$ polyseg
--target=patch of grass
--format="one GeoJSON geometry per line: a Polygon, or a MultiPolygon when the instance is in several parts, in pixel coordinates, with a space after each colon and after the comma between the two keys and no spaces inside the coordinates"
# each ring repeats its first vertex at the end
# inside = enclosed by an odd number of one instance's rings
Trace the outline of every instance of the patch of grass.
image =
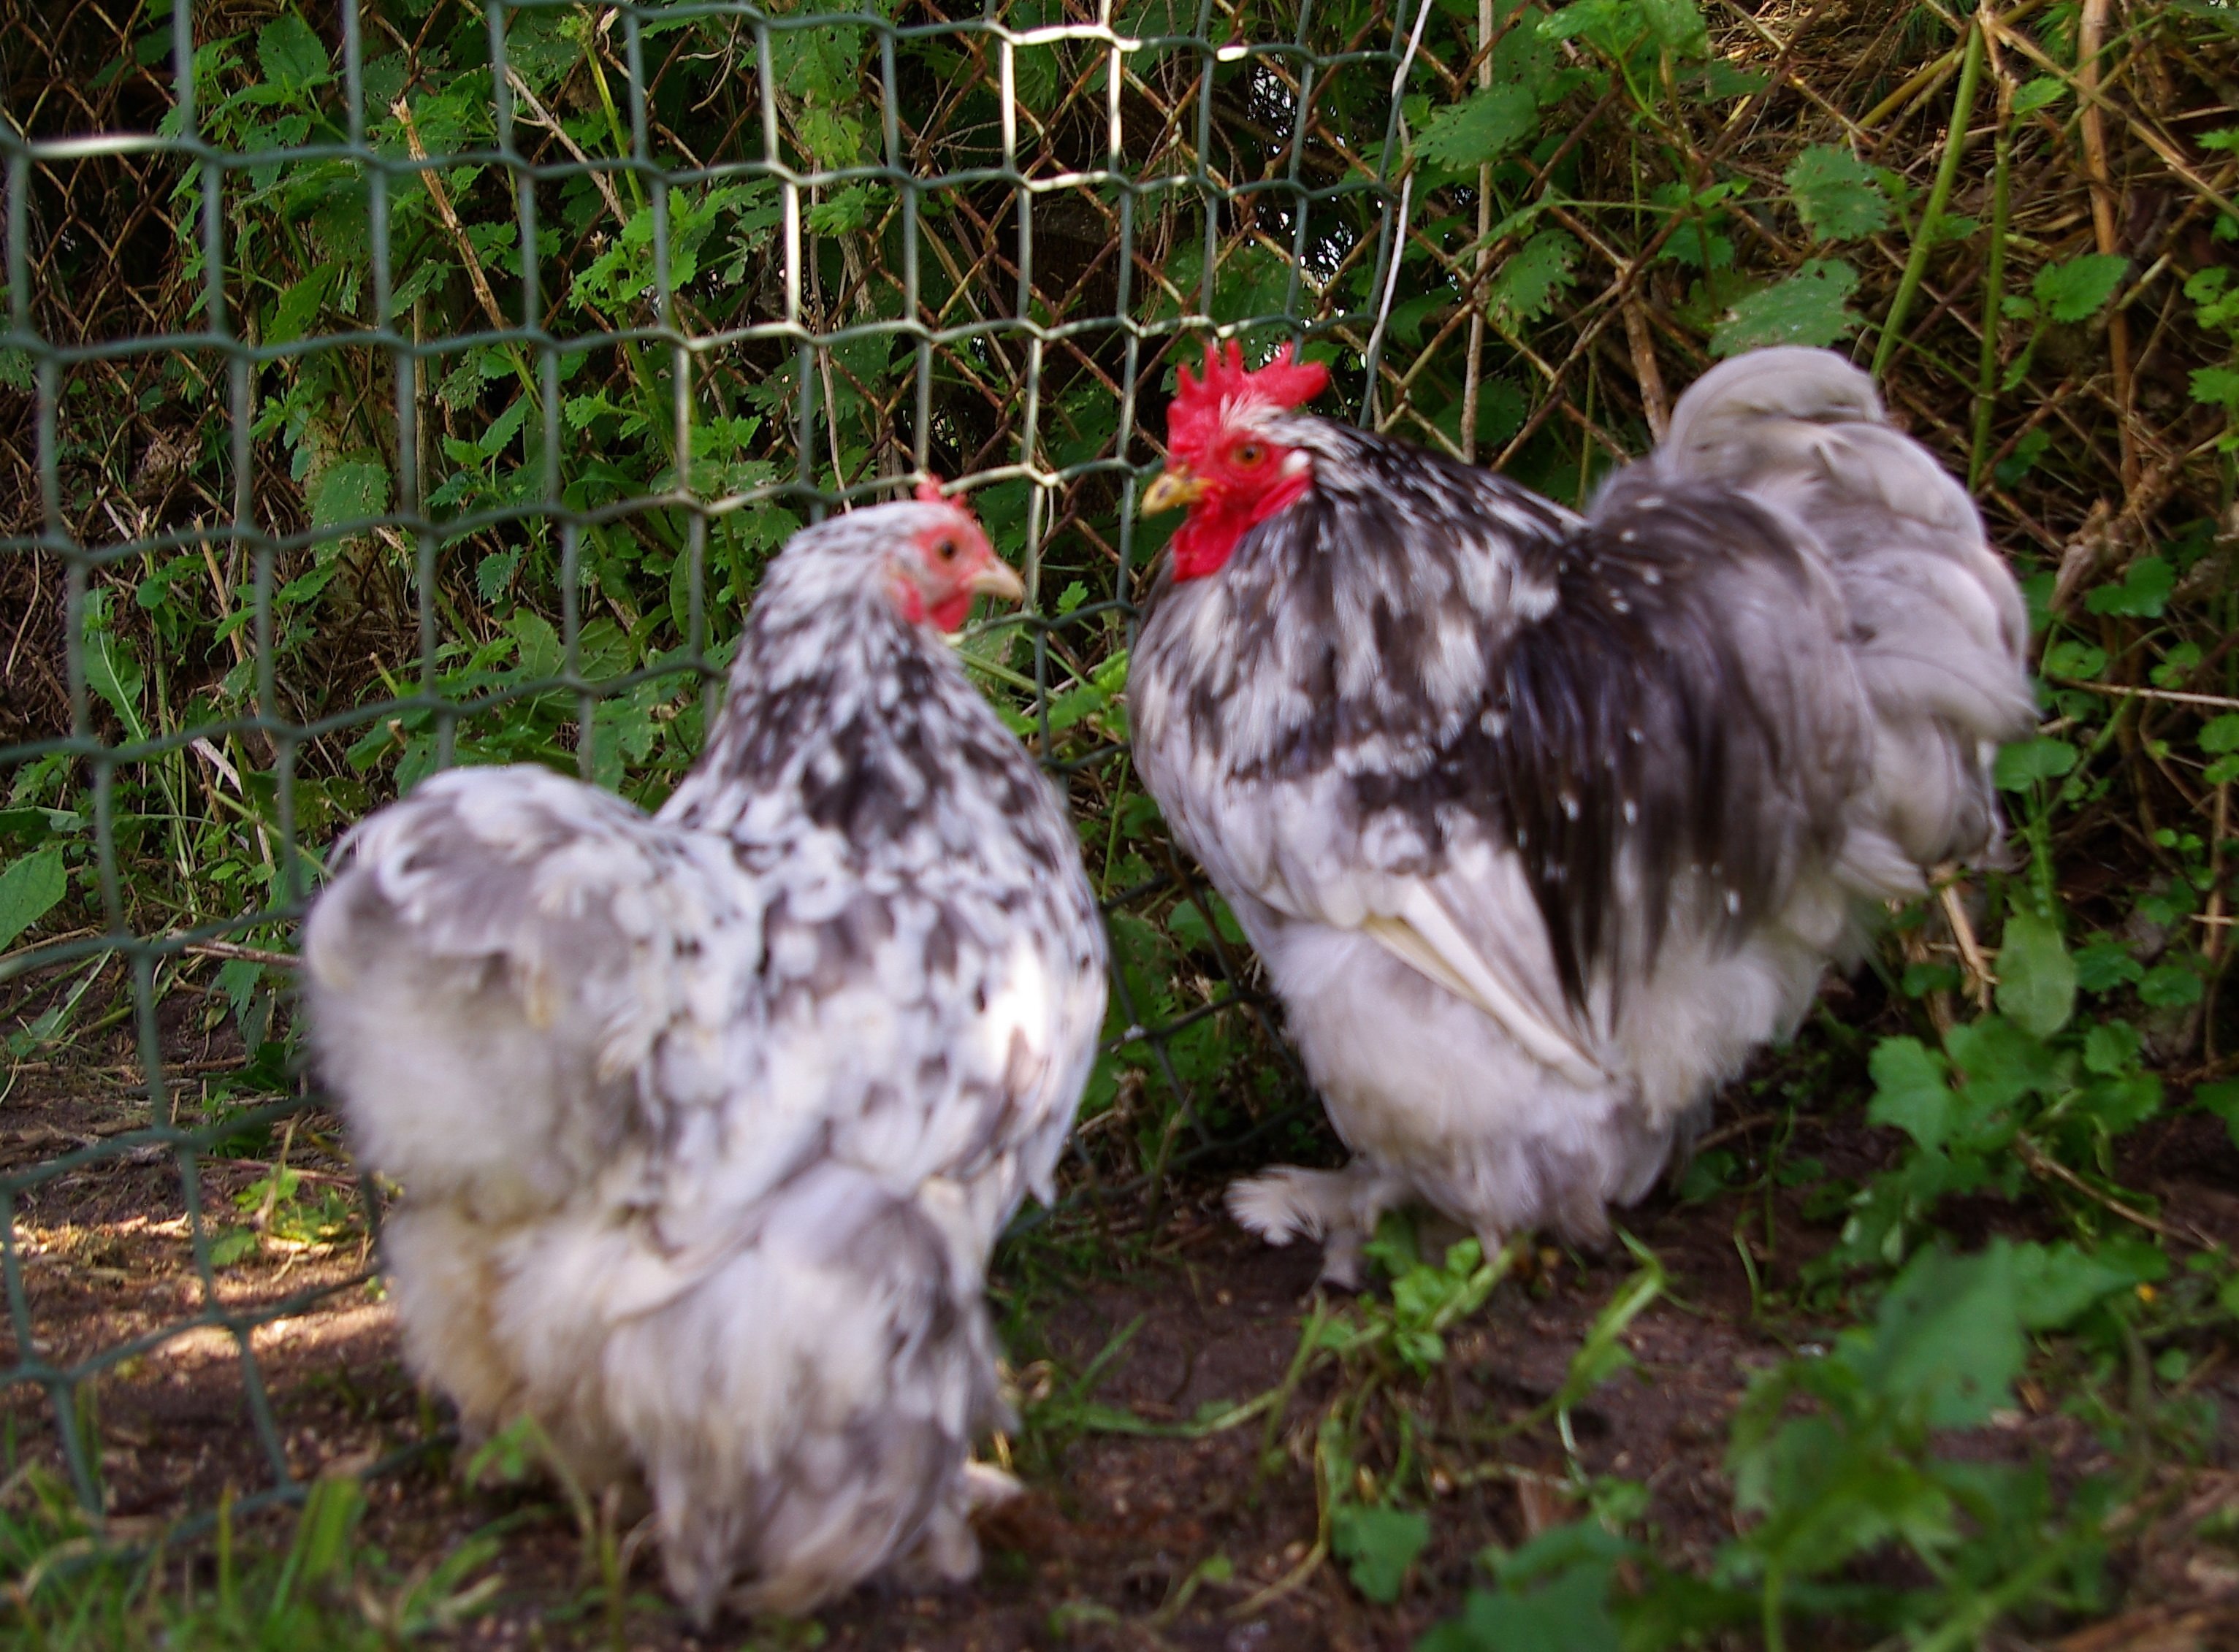
{"type": "Polygon", "coordinates": [[[497,1532],[482,1532],[405,1574],[360,1537],[364,1489],[355,1477],[326,1477],[311,1484],[290,1535],[279,1542],[270,1516],[239,1522],[229,1491],[205,1541],[119,1552],[90,1529],[67,1487],[34,1464],[17,1469],[0,1497],[0,1568],[10,1576],[0,1630],[9,1643],[50,1652],[123,1652],[159,1646],[194,1652],[370,1652],[445,1635],[484,1610],[500,1585],[489,1569],[501,1548],[497,1532]]]}

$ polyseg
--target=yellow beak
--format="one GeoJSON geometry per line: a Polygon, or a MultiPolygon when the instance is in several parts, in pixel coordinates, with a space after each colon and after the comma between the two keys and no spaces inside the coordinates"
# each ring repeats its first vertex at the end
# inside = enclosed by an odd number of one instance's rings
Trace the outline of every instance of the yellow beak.
{"type": "Polygon", "coordinates": [[[1154,479],[1141,498],[1139,508],[1142,514],[1149,515],[1193,504],[1206,492],[1206,484],[1183,468],[1173,466],[1154,479]]]}
{"type": "Polygon", "coordinates": [[[1014,603],[1022,600],[1026,593],[1020,575],[1007,564],[997,559],[991,559],[965,581],[966,588],[974,594],[993,597],[1014,603]]]}

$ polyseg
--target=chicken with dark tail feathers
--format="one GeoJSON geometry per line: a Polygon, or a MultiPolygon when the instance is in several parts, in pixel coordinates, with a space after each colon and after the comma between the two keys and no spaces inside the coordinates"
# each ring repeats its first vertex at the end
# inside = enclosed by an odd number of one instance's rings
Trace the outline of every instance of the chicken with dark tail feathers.
{"type": "Polygon", "coordinates": [[[961,626],[975,594],[1022,594],[968,513],[933,495],[841,514],[798,534],[767,571],[704,756],[657,816],[538,766],[445,772],[354,832],[304,938],[316,1053],[364,1163],[404,1187],[382,1236],[409,1363],[456,1403],[468,1443],[529,1418],[579,1483],[649,1497],[670,1586],[704,1626],[721,1606],[800,1614],[874,1574],[961,1579],[979,1563],[968,1515],[1009,1481],[968,1459],[973,1439],[1003,1419],[983,1276],[995,1236],[1029,1191],[1045,1198],[1093,1058],[1106,996],[1103,930],[1061,799],[966,678],[941,632],[961,626]]]}
{"type": "Polygon", "coordinates": [[[1496,1244],[1511,1231],[1545,1227],[1585,1245],[1606,1240],[1609,1207],[1638,1201],[1694,1138],[1716,1087],[1800,1020],[1828,964],[1852,963],[1882,904],[1923,892],[1926,868],[1993,853],[2001,831],[1990,761],[2033,721],[2022,596],[1963,487],[1886,419],[1868,376],[1829,351],[1771,348],[1720,364],[1681,398],[1661,448],[1611,477],[1583,518],[1493,474],[1300,411],[1327,378],[1286,348],[1252,372],[1232,344],[1181,380],[1169,417],[1170,463],[1143,499],[1146,512],[1186,505],[1132,661],[1129,693],[1137,762],[1178,838],[1202,863],[1258,950],[1351,1162],[1338,1172],[1277,1167],[1230,1188],[1231,1211],[1272,1243],[1321,1238],[1325,1277],[1350,1284],[1381,1211],[1420,1198],[1496,1244]]]}

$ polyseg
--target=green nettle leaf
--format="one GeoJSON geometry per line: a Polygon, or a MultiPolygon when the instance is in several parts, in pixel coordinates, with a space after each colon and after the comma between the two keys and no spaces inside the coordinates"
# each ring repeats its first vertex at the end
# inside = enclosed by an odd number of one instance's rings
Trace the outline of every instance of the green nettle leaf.
{"type": "Polygon", "coordinates": [[[1496,318],[1513,327],[1529,323],[1550,309],[1557,292],[1575,283],[1571,268],[1579,250],[1578,242],[1562,230],[1546,230],[1536,235],[1501,267],[1488,295],[1488,308],[1496,318]]]}
{"type": "Polygon", "coordinates": [[[2149,1073],[2132,1073],[2090,1084],[2078,1094],[2075,1105],[2076,1116],[2090,1118],[2108,1138],[2121,1136],[2161,1110],[2163,1092],[2159,1077],[2149,1073]]]}
{"type": "Polygon", "coordinates": [[[109,628],[105,596],[90,597],[83,656],[87,683],[116,714],[129,739],[136,742],[147,739],[147,728],[140,710],[145,675],[130,645],[109,628]]]}
{"type": "Polygon", "coordinates": [[[504,451],[519,434],[531,410],[532,398],[524,395],[515,399],[495,419],[492,420],[472,446],[484,458],[494,458],[504,451]]]}
{"type": "Polygon", "coordinates": [[[1739,1164],[1735,1155],[1723,1149],[1714,1148],[1691,1157],[1677,1191],[1682,1204],[1698,1204],[1715,1197],[1727,1189],[1739,1164]]]}
{"type": "Polygon", "coordinates": [[[1420,1512],[1342,1503],[1332,1514],[1332,1549],[1346,1565],[1348,1576],[1365,1596],[1379,1603],[1389,1604],[1398,1600],[1409,1569],[1428,1543],[1431,1529],[1427,1516],[1420,1512]]]}
{"type": "Polygon", "coordinates": [[[331,62],[322,40],[301,17],[289,13],[278,17],[261,30],[258,36],[258,61],[265,82],[292,98],[332,77],[331,62]]]}
{"type": "Polygon", "coordinates": [[[1611,26],[1623,17],[1623,9],[1617,0],[1578,0],[1578,3],[1565,7],[1540,19],[1537,30],[1543,38],[1552,41],[1565,40],[1611,26]]]}
{"type": "Polygon", "coordinates": [[[2035,1036],[2003,1015],[1991,1015],[1953,1026],[1945,1037],[1946,1052],[1966,1078],[1966,1098],[1977,1119],[2010,1104],[2028,1092],[2050,1093],[2062,1081],[2062,1067],[2056,1053],[2035,1036]]]}
{"type": "Polygon", "coordinates": [[[1212,923],[1194,902],[1182,902],[1173,909],[1168,917],[1168,926],[1177,940],[1187,945],[1213,950],[1215,932],[1232,946],[1241,946],[1246,944],[1243,933],[1226,905],[1218,896],[1208,892],[1205,897],[1212,906],[1212,923]]]}
{"type": "Polygon", "coordinates": [[[2097,992],[2108,992],[2138,981],[2143,975],[2143,967],[2120,942],[2101,939],[2079,949],[2075,955],[2079,985],[2084,990],[2097,992]]]}
{"type": "Polygon", "coordinates": [[[2116,1076],[2127,1071],[2137,1058],[2141,1040],[2136,1030],[2119,1019],[2093,1025],[2087,1035],[2083,1052],[2083,1063],[2088,1071],[2104,1076],[2116,1076]]]}
{"type": "Polygon", "coordinates": [[[522,547],[515,544],[486,554],[477,564],[475,579],[477,591],[486,603],[495,604],[509,587],[522,554],[522,547]]]}
{"type": "Polygon", "coordinates": [[[2203,726],[2199,737],[2199,744],[2203,752],[2220,755],[2239,749],[2239,713],[2224,713],[2215,718],[2203,726]]]}
{"type": "Polygon", "coordinates": [[[389,475],[384,465],[373,457],[355,457],[329,463],[311,483],[309,500],[313,528],[324,528],[377,515],[386,509],[389,498],[389,475]]]}
{"type": "Polygon", "coordinates": [[[2044,662],[2045,673],[2051,677],[2090,680],[2097,678],[2108,664],[2108,655],[2103,648],[2072,639],[2065,639],[2055,644],[2047,653],[2044,662]]]}
{"type": "Polygon", "coordinates": [[[860,229],[867,218],[870,201],[870,189],[859,186],[838,190],[830,198],[810,208],[805,216],[807,226],[814,233],[833,236],[845,235],[860,229]]]}
{"type": "Polygon", "coordinates": [[[2185,1008],[2200,1001],[2206,989],[2199,972],[2182,962],[2163,963],[2146,972],[2138,983],[2136,990],[2141,1001],[2156,1008],[2185,1008]]]}
{"type": "Polygon", "coordinates": [[[66,892],[66,878],[61,845],[50,844],[13,862],[0,876],[0,950],[5,950],[25,931],[56,905],[66,892]]]}
{"type": "Polygon", "coordinates": [[[2012,1257],[2016,1307],[2023,1327],[2032,1330],[2052,1330],[2070,1324],[2095,1303],[2132,1284],[2132,1276],[2080,1251],[2073,1243],[2063,1241],[2049,1248],[2031,1243],[2016,1246],[2012,1257]]]}
{"type": "Polygon", "coordinates": [[[1961,986],[1963,978],[1957,965],[1947,962],[1916,962],[1908,965],[1901,979],[1901,989],[1908,998],[1919,998],[1935,991],[1952,991],[1961,986]]]}
{"type": "Polygon", "coordinates": [[[2175,583],[2175,570],[2166,560],[2157,555],[2145,555],[2132,561],[2120,584],[2103,586],[2087,594],[2085,605],[2091,614],[2154,619],[2161,615],[2175,583]]]}
{"type": "Polygon", "coordinates": [[[2047,265],[2037,272],[2031,289],[2044,314],[2052,321],[2066,323],[2082,322],[2095,315],[2114,295],[2128,269],[2128,259],[2114,254],[2089,254],[2059,264],[2047,265]]]}
{"type": "Polygon", "coordinates": [[[2056,925],[2033,911],[2016,911],[2009,917],[1998,959],[1999,982],[1996,996],[1999,1009],[2020,1026],[2040,1038],[2049,1038],[2066,1024],[2073,1011],[2078,978],[2075,963],[2067,952],[2056,925]]]}
{"type": "Polygon", "coordinates": [[[1708,50],[1707,28],[1693,0],[1579,0],[1543,18],[1538,26],[1541,37],[1553,41],[1584,36],[1613,55],[1623,56],[1646,38],[1684,56],[1703,56],[1708,50]]]}
{"type": "Polygon", "coordinates": [[[2239,413],[2239,370],[2224,366],[2194,370],[2190,377],[2190,393],[2195,401],[2204,405],[2222,407],[2228,411],[2239,413]]]}
{"type": "Polygon", "coordinates": [[[2095,1257],[2103,1264],[2123,1271],[2131,1284],[2155,1284],[2167,1278],[2170,1266],[2169,1254],[2153,1240],[2116,1234],[2101,1240],[2095,1248],[2095,1257]]]}
{"type": "Polygon", "coordinates": [[[2197,1085],[2193,1091],[2193,1100],[2196,1105],[2223,1120],[2235,1144],[2239,1144],[2239,1079],[2217,1081],[2197,1085]]]}
{"type": "Polygon", "coordinates": [[[1943,1059],[1914,1038],[1900,1037],[1882,1039],[1871,1055],[1869,1069],[1877,1086],[1868,1110],[1870,1122],[1903,1129],[1922,1148],[1932,1151],[1940,1147],[1951,1131],[1954,1119],[1954,1097],[1945,1080],[1943,1059]]]}
{"type": "Polygon", "coordinates": [[[1879,1309],[1870,1344],[1845,1350],[1846,1359],[1870,1390],[1903,1403],[1921,1405],[1930,1427],[1949,1428],[1980,1425],[2003,1403],[2025,1357],[2013,1246],[2002,1237],[1977,1256],[1957,1257],[1941,1251],[1923,1251],[1892,1284],[1879,1309]]]}
{"type": "Polygon", "coordinates": [[[540,91],[554,84],[581,60],[582,46],[569,36],[568,25],[574,18],[560,11],[509,11],[506,23],[505,60],[508,67],[517,70],[530,88],[540,91]]]}
{"type": "Polygon", "coordinates": [[[1617,1652],[1624,1642],[1610,1603],[1616,1565],[1627,1546],[1590,1522],[1549,1530],[1500,1562],[1501,1589],[1471,1590],[1460,1616],[1435,1627],[1416,1643],[1416,1652],[1617,1652]]]}
{"type": "Polygon", "coordinates": [[[1824,239],[1850,239],[1871,234],[1885,228],[1892,217],[1889,202],[1879,186],[1875,171],[1844,148],[1821,145],[1806,149],[1793,162],[1783,177],[1802,219],[1816,236],[1824,239]]]}
{"type": "Polygon", "coordinates": [[[1774,345],[1828,346],[1853,329],[1861,321],[1844,303],[1857,286],[1858,275],[1850,265],[1839,260],[1810,259],[1793,276],[1740,301],[1711,335],[1711,354],[1721,357],[1774,345]]]}
{"type": "Polygon", "coordinates": [[[291,342],[303,335],[340,272],[337,265],[323,264],[282,292],[264,324],[262,342],[268,345],[291,342]]]}
{"type": "Polygon", "coordinates": [[[263,981],[265,965],[251,960],[234,959],[223,964],[218,972],[218,985],[229,1000],[236,1025],[246,1025],[254,995],[263,981]]]}
{"type": "MultiPolygon", "coordinates": [[[[2020,483],[2050,449],[2050,434],[2041,427],[2029,431],[2016,442],[2011,454],[1994,466],[1994,473],[2001,484],[2010,488],[2020,483]]],[[[2029,353],[2025,351],[2023,358],[2011,364],[2002,387],[2010,390],[2027,375],[2029,353]]]]}
{"type": "Polygon", "coordinates": [[[1709,42],[1707,26],[1700,8],[1691,0],[1631,0],[1631,9],[1644,17],[1657,43],[1682,55],[1699,57],[1708,54],[1709,42]]]}
{"type": "Polygon", "coordinates": [[[2072,771],[2079,758],[2074,745],[2061,740],[2042,737],[2010,743],[2002,747],[1993,765],[1993,780],[2002,790],[2023,791],[2038,780],[2058,779],[2072,771]]]}
{"type": "Polygon", "coordinates": [[[1537,133],[1538,124],[1537,103],[1529,88],[1521,84],[1494,85],[1460,103],[1438,109],[1425,125],[1416,144],[1418,154],[1428,163],[1457,169],[1468,169],[1495,160],[1537,133]]]}
{"type": "Polygon", "coordinates": [[[582,626],[578,635],[578,663],[584,679],[595,682],[620,675],[634,668],[639,662],[639,649],[631,634],[624,632],[613,620],[602,618],[582,626]]]}
{"type": "Polygon", "coordinates": [[[2012,103],[2012,111],[2016,116],[2024,116],[2048,106],[2067,95],[2067,87],[2061,80],[2050,76],[2040,76],[2027,82],[2016,91],[2012,103]]]}
{"type": "Polygon", "coordinates": [[[564,663],[564,651],[560,638],[549,621],[525,608],[518,612],[508,626],[518,640],[518,668],[522,678],[534,680],[553,678],[561,671],[564,663]]]}
{"type": "Polygon", "coordinates": [[[1772,76],[1766,71],[1744,70],[1724,57],[1711,57],[1702,71],[1704,89],[1711,98],[1722,101],[1754,94],[1771,83],[1772,76]]]}

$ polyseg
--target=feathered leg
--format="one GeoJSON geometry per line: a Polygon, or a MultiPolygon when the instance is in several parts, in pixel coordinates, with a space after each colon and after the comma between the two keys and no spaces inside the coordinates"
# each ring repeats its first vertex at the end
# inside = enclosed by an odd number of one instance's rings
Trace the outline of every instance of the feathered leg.
{"type": "Polygon", "coordinates": [[[1225,1198],[1227,1207],[1239,1224],[1279,1247],[1301,1237],[1322,1238],[1325,1245],[1320,1280],[1346,1290],[1359,1289],[1361,1277],[1361,1248],[1383,1212],[1407,1197],[1407,1184],[1366,1159],[1356,1158],[1341,1171],[1323,1171],[1282,1165],[1231,1184],[1225,1198]]]}

